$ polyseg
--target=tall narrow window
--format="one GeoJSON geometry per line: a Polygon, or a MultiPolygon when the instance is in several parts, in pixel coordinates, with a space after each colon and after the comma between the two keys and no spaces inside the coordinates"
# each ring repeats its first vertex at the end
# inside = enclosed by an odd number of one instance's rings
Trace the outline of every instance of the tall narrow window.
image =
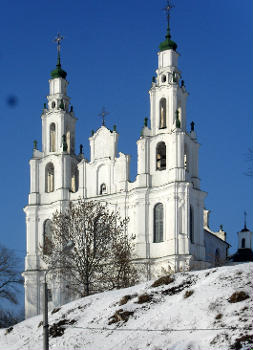
{"type": "Polygon", "coordinates": [[[241,243],[241,248],[245,248],[245,238],[242,238],[241,243]]]}
{"type": "Polygon", "coordinates": [[[184,168],[188,173],[189,171],[189,162],[188,149],[186,143],[184,146],[184,168]]]}
{"type": "Polygon", "coordinates": [[[55,123],[51,123],[50,126],[50,152],[55,152],[56,150],[56,130],[55,123]]]}
{"type": "Polygon", "coordinates": [[[163,97],[160,101],[160,116],[159,127],[160,129],[165,128],[166,128],[166,99],[164,98],[163,97]]]}
{"type": "Polygon", "coordinates": [[[51,220],[48,219],[44,221],[43,228],[43,254],[47,255],[51,255],[52,253],[53,248],[52,245],[52,224],[51,220]]]}
{"type": "Polygon", "coordinates": [[[71,135],[69,129],[66,133],[66,137],[67,147],[67,153],[70,153],[71,149],[71,135]]]}
{"type": "Polygon", "coordinates": [[[53,192],[54,190],[54,167],[52,163],[48,163],[45,170],[45,192],[53,192]]]}
{"type": "Polygon", "coordinates": [[[160,203],[159,203],[155,205],[154,210],[154,243],[158,243],[163,241],[163,205],[160,203]]]}
{"type": "Polygon", "coordinates": [[[76,165],[72,165],[71,176],[71,190],[72,192],[76,192],[78,191],[79,179],[79,173],[76,165]]]}
{"type": "Polygon", "coordinates": [[[162,170],[166,169],[166,146],[164,142],[159,142],[156,149],[156,169],[158,170],[162,170]]]}
{"type": "Polygon", "coordinates": [[[177,109],[178,113],[178,118],[180,122],[180,123],[182,127],[182,107],[178,107],[177,109]]]}
{"type": "Polygon", "coordinates": [[[190,239],[191,243],[194,243],[194,215],[192,206],[190,206],[190,223],[189,221],[190,227],[189,227],[190,229],[190,239]]]}

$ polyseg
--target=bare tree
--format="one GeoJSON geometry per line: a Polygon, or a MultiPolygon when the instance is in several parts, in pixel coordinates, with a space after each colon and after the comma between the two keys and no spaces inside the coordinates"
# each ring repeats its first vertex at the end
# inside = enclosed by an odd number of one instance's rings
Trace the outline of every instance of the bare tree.
{"type": "Polygon", "coordinates": [[[15,254],[12,250],[0,245],[0,299],[5,299],[12,303],[17,304],[18,302],[17,295],[19,291],[18,286],[24,282],[22,278],[18,267],[19,265],[19,260],[15,254]]]}
{"type": "Polygon", "coordinates": [[[19,269],[19,265],[20,261],[12,250],[0,245],[0,328],[7,327],[16,323],[22,320],[22,311],[17,312],[11,311],[6,309],[6,305],[3,304],[6,300],[13,304],[18,304],[18,295],[20,291],[19,286],[23,284],[23,280],[19,269]]]}
{"type": "Polygon", "coordinates": [[[25,310],[21,309],[17,311],[4,310],[0,309],[0,328],[6,328],[14,325],[24,320],[24,311],[25,310]]]}
{"type": "Polygon", "coordinates": [[[62,212],[55,212],[52,221],[52,226],[51,241],[46,243],[50,245],[50,250],[45,247],[42,251],[42,259],[48,264],[49,268],[57,272],[64,279],[69,280],[69,288],[77,295],[82,297],[97,292],[116,288],[127,287],[134,284],[137,278],[136,270],[132,262],[132,257],[134,236],[128,236],[126,230],[128,220],[122,220],[118,213],[110,212],[106,204],[95,201],[85,201],[80,199],[77,204],[71,203],[69,209],[62,212]],[[75,245],[72,251],[66,256],[61,254],[62,248],[72,240],[75,245]],[[57,266],[53,265],[57,257],[57,266]]]}

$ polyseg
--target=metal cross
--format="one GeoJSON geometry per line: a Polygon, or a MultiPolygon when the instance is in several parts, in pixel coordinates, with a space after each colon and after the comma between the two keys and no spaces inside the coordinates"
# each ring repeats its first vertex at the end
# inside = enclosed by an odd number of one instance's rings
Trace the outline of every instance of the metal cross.
{"type": "Polygon", "coordinates": [[[169,27],[170,16],[170,13],[171,9],[175,7],[170,0],[167,0],[167,6],[164,8],[162,9],[166,12],[168,24],[169,27]]]}
{"type": "Polygon", "coordinates": [[[102,124],[104,127],[105,123],[105,116],[106,116],[110,113],[106,111],[104,106],[103,105],[101,113],[97,115],[102,117],[102,124]]]}
{"type": "Polygon", "coordinates": [[[57,37],[54,39],[55,40],[53,41],[57,43],[57,48],[58,56],[60,55],[61,41],[65,38],[59,33],[57,33],[57,37]]]}

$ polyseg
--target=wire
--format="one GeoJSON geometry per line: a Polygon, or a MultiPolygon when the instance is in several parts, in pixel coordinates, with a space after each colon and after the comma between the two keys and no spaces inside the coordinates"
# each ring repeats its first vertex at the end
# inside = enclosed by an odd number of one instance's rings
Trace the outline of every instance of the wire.
{"type": "MultiPolygon", "coordinates": [[[[230,327],[210,328],[195,328],[175,329],[171,328],[159,329],[151,329],[133,328],[135,329],[127,328],[117,328],[115,329],[103,327],[104,328],[94,327],[85,327],[71,326],[71,328],[81,329],[88,330],[110,331],[132,331],[151,332],[175,332],[194,331],[209,331],[228,330],[237,330],[235,329],[242,330],[248,330],[252,329],[249,326],[248,328],[244,327],[230,327]]],[[[68,327],[63,327],[66,328],[68,327]]]]}

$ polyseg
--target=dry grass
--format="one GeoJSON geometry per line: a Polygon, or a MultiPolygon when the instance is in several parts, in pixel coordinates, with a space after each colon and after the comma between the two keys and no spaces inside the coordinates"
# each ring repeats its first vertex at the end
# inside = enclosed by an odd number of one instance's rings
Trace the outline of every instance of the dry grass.
{"type": "MultiPolygon", "coordinates": [[[[242,337],[236,339],[234,344],[232,345],[231,350],[238,350],[242,349],[243,345],[243,344],[248,346],[247,349],[252,349],[253,339],[253,335],[249,335],[248,334],[241,336],[242,337]]],[[[246,347],[243,348],[246,349],[246,347]]]]}
{"type": "Polygon", "coordinates": [[[184,295],[184,298],[187,298],[191,296],[194,292],[193,290],[187,290],[184,295]]]}
{"type": "Polygon", "coordinates": [[[190,286],[195,282],[190,279],[183,281],[182,283],[176,286],[172,287],[168,289],[163,290],[162,293],[164,295],[174,295],[179,293],[185,289],[190,287],[190,286]]]}
{"type": "Polygon", "coordinates": [[[108,325],[110,325],[114,323],[123,322],[127,322],[130,316],[134,314],[134,312],[126,311],[122,310],[124,309],[120,309],[116,311],[109,319],[108,325]]]}
{"type": "Polygon", "coordinates": [[[54,308],[51,312],[51,314],[57,313],[61,308],[62,307],[58,307],[54,308]]]}

